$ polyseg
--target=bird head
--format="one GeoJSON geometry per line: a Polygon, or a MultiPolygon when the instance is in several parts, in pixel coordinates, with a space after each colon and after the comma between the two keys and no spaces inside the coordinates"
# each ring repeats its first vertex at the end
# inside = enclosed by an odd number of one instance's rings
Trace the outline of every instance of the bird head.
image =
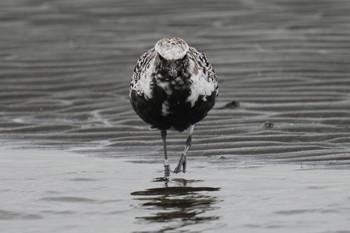
{"type": "Polygon", "coordinates": [[[157,58],[159,67],[164,70],[169,72],[167,74],[175,79],[177,77],[182,68],[186,67],[188,64],[188,59],[187,54],[189,50],[189,46],[183,39],[175,37],[171,37],[169,38],[164,38],[158,41],[155,45],[155,50],[158,56],[157,58]]]}

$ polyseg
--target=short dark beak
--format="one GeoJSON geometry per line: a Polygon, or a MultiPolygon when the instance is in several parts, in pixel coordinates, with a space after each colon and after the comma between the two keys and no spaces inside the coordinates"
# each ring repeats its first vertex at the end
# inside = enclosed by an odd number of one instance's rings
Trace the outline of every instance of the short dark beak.
{"type": "Polygon", "coordinates": [[[176,66],[175,62],[171,62],[170,65],[169,69],[170,68],[169,72],[170,76],[175,77],[173,78],[177,77],[177,73],[176,66]]]}

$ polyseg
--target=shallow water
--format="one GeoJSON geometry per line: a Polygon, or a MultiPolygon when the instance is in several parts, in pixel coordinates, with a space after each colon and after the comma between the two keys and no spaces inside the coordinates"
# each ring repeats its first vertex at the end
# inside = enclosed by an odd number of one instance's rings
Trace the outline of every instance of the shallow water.
{"type": "Polygon", "coordinates": [[[168,182],[156,180],[163,172],[159,164],[151,163],[139,163],[139,160],[130,160],[72,154],[55,151],[19,151],[1,150],[0,164],[2,168],[0,172],[1,182],[0,198],[2,201],[0,211],[0,232],[233,232],[294,232],[298,230],[305,232],[349,232],[350,188],[349,171],[344,169],[325,169],[319,167],[279,164],[262,164],[251,162],[221,161],[214,159],[201,162],[197,160],[192,161],[192,168],[188,174],[172,176],[168,182]]]}
{"type": "MultiPolygon", "coordinates": [[[[350,13],[350,2],[345,0],[296,1],[280,0],[201,1],[119,0],[56,0],[52,1],[30,0],[1,0],[0,5],[0,159],[0,232],[231,232],[235,230],[240,232],[347,232],[350,228],[349,213],[350,115],[350,13]],[[206,119],[196,125],[192,147],[189,153],[188,173],[171,176],[169,182],[162,181],[162,146],[159,132],[148,128],[133,112],[128,99],[129,80],[138,56],[152,46],[160,37],[178,35],[205,53],[219,76],[220,92],[217,103],[206,119]]],[[[184,133],[168,132],[170,161],[173,169],[186,138],[184,133]]]]}

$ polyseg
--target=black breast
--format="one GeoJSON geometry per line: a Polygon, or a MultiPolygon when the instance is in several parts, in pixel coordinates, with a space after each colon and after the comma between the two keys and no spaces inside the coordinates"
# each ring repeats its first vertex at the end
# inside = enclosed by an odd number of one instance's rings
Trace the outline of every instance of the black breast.
{"type": "Polygon", "coordinates": [[[162,130],[166,130],[170,128],[173,128],[179,131],[186,130],[189,126],[194,124],[203,119],[214,105],[215,101],[216,93],[214,92],[203,100],[203,96],[199,96],[193,107],[187,100],[188,96],[191,94],[190,83],[189,79],[185,79],[183,85],[179,85],[170,81],[169,85],[169,89],[165,90],[156,84],[157,82],[155,77],[153,81],[154,84],[152,90],[152,98],[146,99],[143,94],[139,95],[135,91],[131,91],[131,103],[136,113],[147,123],[153,127],[162,130]]]}
{"type": "Polygon", "coordinates": [[[206,116],[208,111],[212,108],[215,102],[216,92],[214,91],[211,95],[204,98],[199,96],[193,107],[187,98],[191,95],[191,88],[192,82],[188,67],[189,67],[189,60],[187,56],[176,62],[176,77],[172,76],[173,73],[169,73],[170,62],[158,56],[156,59],[156,67],[150,78],[152,79],[151,88],[152,98],[145,98],[144,94],[139,94],[134,90],[131,91],[131,104],[136,112],[145,122],[158,129],[165,130],[173,128],[179,131],[182,131],[201,120],[206,116]]]}

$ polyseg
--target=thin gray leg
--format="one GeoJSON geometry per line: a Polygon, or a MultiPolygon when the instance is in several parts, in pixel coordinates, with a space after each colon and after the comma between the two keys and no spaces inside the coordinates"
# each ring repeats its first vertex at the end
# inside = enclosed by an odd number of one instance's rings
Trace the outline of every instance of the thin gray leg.
{"type": "Polygon", "coordinates": [[[186,171],[187,162],[186,161],[186,156],[187,152],[189,149],[191,145],[192,140],[192,136],[194,129],[194,125],[191,125],[189,128],[189,135],[186,141],[184,151],[183,151],[177,166],[174,171],[174,173],[179,173],[181,171],[181,167],[184,174],[186,171]]]}
{"type": "Polygon", "coordinates": [[[166,130],[161,130],[161,136],[163,141],[164,157],[164,171],[165,177],[168,177],[170,174],[170,167],[168,161],[167,151],[166,140],[167,133],[166,130]]]}

